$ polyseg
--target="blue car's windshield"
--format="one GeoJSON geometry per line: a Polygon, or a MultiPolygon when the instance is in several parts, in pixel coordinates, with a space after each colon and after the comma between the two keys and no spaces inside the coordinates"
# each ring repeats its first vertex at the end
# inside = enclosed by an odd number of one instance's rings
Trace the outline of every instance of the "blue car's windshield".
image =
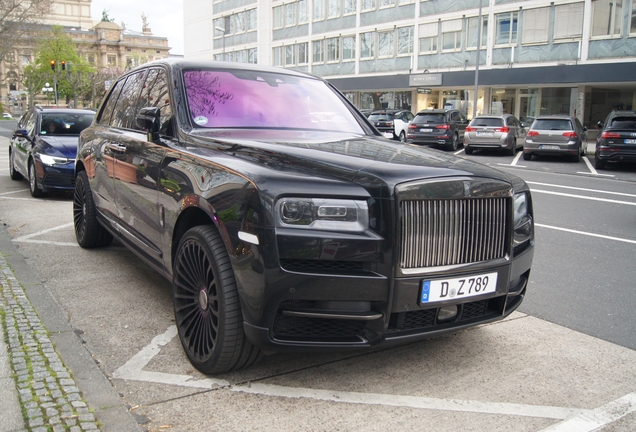
{"type": "Polygon", "coordinates": [[[82,130],[91,125],[95,114],[80,114],[58,113],[43,113],[40,124],[40,134],[43,135],[53,136],[68,135],[79,135],[82,130]]]}
{"type": "Polygon", "coordinates": [[[360,134],[364,133],[356,118],[337,94],[320,80],[270,72],[235,70],[192,70],[183,72],[190,113],[194,123],[203,128],[276,128],[315,129],[360,134]]]}

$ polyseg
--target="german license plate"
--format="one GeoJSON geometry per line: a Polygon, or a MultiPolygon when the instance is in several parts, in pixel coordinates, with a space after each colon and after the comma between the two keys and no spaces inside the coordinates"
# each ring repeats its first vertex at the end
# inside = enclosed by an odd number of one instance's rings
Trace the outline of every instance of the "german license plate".
{"type": "Polygon", "coordinates": [[[636,139],[625,139],[624,142],[626,144],[636,144],[636,139]]]}
{"type": "Polygon", "coordinates": [[[494,272],[485,274],[467,276],[453,279],[431,280],[425,280],[421,282],[421,292],[420,299],[421,303],[430,303],[447,300],[461,299],[494,292],[496,291],[498,273],[494,272]]]}
{"type": "Polygon", "coordinates": [[[477,135],[477,136],[492,137],[494,136],[494,133],[492,132],[479,132],[478,130],[477,135]]]}
{"type": "Polygon", "coordinates": [[[428,133],[432,132],[432,129],[428,128],[422,128],[421,127],[420,132],[424,133],[428,133]]]}
{"type": "Polygon", "coordinates": [[[561,148],[557,145],[541,145],[540,148],[541,149],[558,150],[561,148]]]}
{"type": "Polygon", "coordinates": [[[387,138],[392,139],[393,137],[393,133],[391,132],[384,132],[383,134],[385,138],[387,138]]]}

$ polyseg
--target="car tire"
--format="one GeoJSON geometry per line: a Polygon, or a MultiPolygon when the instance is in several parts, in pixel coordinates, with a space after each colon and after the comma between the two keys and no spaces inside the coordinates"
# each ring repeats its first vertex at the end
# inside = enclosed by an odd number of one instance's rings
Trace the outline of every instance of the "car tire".
{"type": "Polygon", "coordinates": [[[74,228],[77,242],[83,248],[87,249],[107,246],[112,243],[113,237],[97,220],[96,215],[97,214],[90,187],[87,175],[85,171],[80,171],[76,177],[73,204],[73,212],[74,228]]]}
{"type": "Polygon", "coordinates": [[[456,151],[458,148],[458,144],[459,138],[458,140],[458,136],[455,132],[455,134],[453,134],[452,141],[447,146],[447,150],[452,151],[456,151]]]}
{"type": "Polygon", "coordinates": [[[514,156],[516,152],[516,140],[513,140],[512,144],[510,149],[506,149],[506,154],[510,156],[514,156]]]}
{"type": "Polygon", "coordinates": [[[406,135],[404,131],[402,131],[401,133],[400,131],[399,140],[401,142],[406,142],[406,135]]]}
{"type": "Polygon", "coordinates": [[[531,160],[532,156],[532,154],[530,153],[524,152],[523,155],[523,159],[527,161],[531,160]]]}
{"type": "Polygon", "coordinates": [[[594,168],[597,169],[605,169],[605,161],[600,160],[598,157],[599,156],[595,156],[594,164],[594,168]]]}
{"type": "Polygon", "coordinates": [[[467,155],[472,155],[473,153],[473,149],[468,147],[465,147],[464,150],[467,155]]]}
{"type": "Polygon", "coordinates": [[[14,159],[14,155],[12,151],[10,151],[9,154],[9,168],[10,178],[13,180],[19,180],[23,179],[23,178],[22,174],[21,174],[15,170],[14,159]]]}
{"type": "Polygon", "coordinates": [[[243,328],[243,318],[234,274],[226,248],[216,227],[211,225],[201,225],[188,230],[180,240],[174,260],[173,277],[173,302],[176,324],[182,345],[187,356],[194,367],[206,374],[217,374],[250,366],[262,357],[260,350],[251,344],[245,335],[243,328]]]}
{"type": "Polygon", "coordinates": [[[31,158],[28,165],[29,182],[29,186],[30,192],[32,197],[38,198],[46,196],[46,194],[40,187],[35,169],[35,163],[31,158]]]}
{"type": "Polygon", "coordinates": [[[581,153],[579,152],[577,152],[577,154],[573,156],[573,158],[574,162],[579,163],[581,160],[581,153]]]}

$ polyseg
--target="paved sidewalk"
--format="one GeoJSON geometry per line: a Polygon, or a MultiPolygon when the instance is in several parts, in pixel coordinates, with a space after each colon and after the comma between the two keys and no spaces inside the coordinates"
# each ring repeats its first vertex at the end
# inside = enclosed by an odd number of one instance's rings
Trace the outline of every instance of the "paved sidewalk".
{"type": "Polygon", "coordinates": [[[60,432],[69,430],[75,432],[96,430],[109,431],[140,431],[139,427],[108,380],[94,362],[66,320],[61,309],[42,284],[34,280],[26,262],[17,252],[4,228],[0,227],[0,375],[0,432],[30,431],[37,432],[55,431],[60,432]]]}

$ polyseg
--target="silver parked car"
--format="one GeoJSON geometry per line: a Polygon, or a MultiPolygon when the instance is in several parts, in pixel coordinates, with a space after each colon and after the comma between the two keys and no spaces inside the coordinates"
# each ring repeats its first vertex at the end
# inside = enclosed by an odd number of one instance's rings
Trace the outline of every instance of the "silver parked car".
{"type": "Polygon", "coordinates": [[[533,154],[542,155],[558,155],[571,156],[576,162],[580,161],[582,155],[584,155],[587,148],[586,129],[576,117],[564,115],[554,115],[550,116],[543,116],[537,117],[528,131],[524,145],[523,154],[524,160],[530,160],[533,154]]]}
{"type": "Polygon", "coordinates": [[[526,130],[515,116],[509,114],[505,114],[500,116],[478,116],[474,118],[466,128],[464,136],[464,146],[466,154],[472,154],[474,149],[486,148],[487,149],[500,149],[505,150],[507,154],[514,155],[518,148],[522,148],[525,140],[526,130]]]}

